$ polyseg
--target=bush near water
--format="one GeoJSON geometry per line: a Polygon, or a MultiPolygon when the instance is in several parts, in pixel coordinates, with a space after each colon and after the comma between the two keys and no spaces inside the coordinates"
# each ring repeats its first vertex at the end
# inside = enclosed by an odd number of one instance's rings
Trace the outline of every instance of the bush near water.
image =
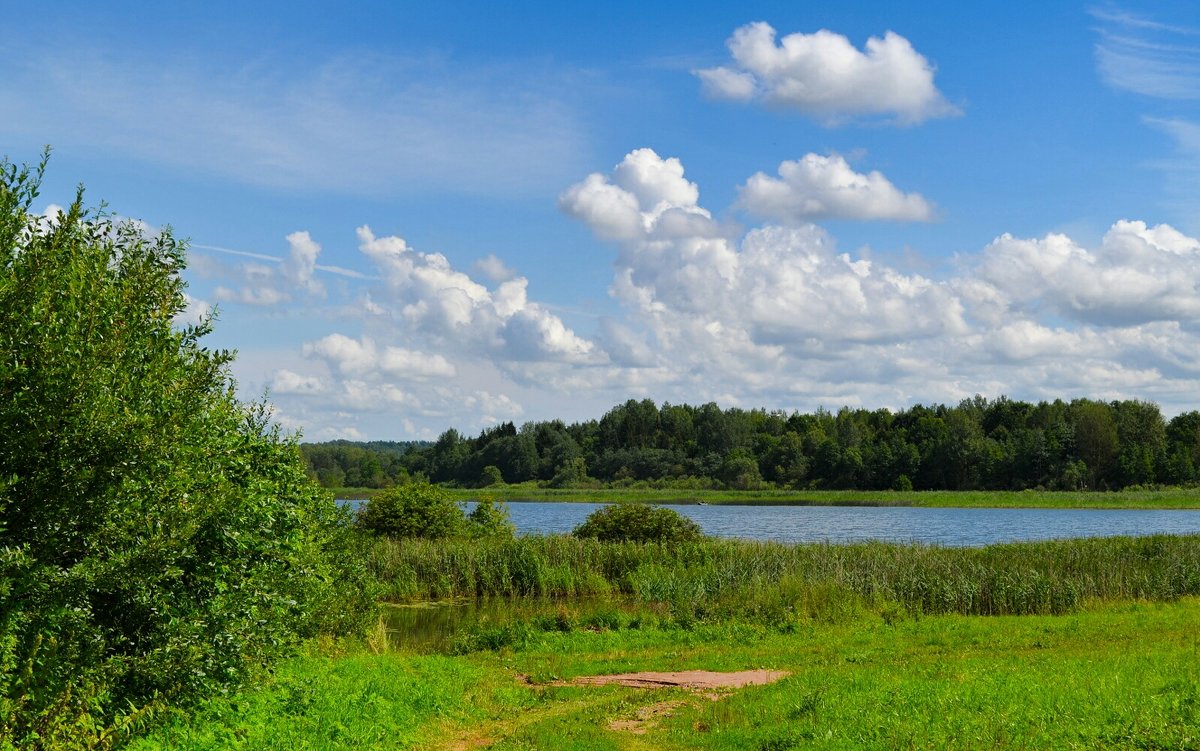
{"type": "Polygon", "coordinates": [[[478,499],[470,514],[465,514],[460,506],[443,488],[427,483],[418,482],[384,490],[371,498],[360,510],[355,520],[357,528],[373,535],[394,538],[417,538],[433,540],[452,538],[510,538],[516,533],[505,505],[488,497],[478,499]]]}
{"type": "Polygon", "coordinates": [[[584,523],[575,528],[572,533],[575,537],[596,539],[606,542],[646,542],[675,543],[696,541],[702,537],[701,528],[697,523],[670,508],[658,507],[642,503],[618,503],[598,509],[590,514],[584,523]]]}

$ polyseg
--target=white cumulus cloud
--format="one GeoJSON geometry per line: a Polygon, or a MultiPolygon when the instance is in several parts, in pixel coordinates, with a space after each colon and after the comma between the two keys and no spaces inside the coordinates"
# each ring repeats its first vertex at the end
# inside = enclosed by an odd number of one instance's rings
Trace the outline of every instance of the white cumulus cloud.
{"type": "Polygon", "coordinates": [[[303,375],[287,369],[279,369],[274,375],[271,385],[271,391],[276,394],[303,394],[308,395],[321,394],[327,392],[327,386],[319,377],[303,375]]]}
{"type": "Polygon", "coordinates": [[[297,231],[286,236],[290,251],[282,263],[281,272],[284,279],[292,285],[316,295],[324,296],[325,291],[324,285],[314,277],[317,258],[321,250],[320,246],[314,242],[307,231],[297,231]]]}
{"type": "Polygon", "coordinates": [[[740,204],[751,213],[761,217],[791,223],[830,218],[873,220],[930,221],[935,213],[932,206],[921,194],[900,192],[881,172],[858,173],[839,155],[823,156],[811,153],[798,160],[782,162],[778,169],[778,179],[758,171],[739,190],[740,204]]]}
{"type": "Polygon", "coordinates": [[[385,289],[371,300],[374,310],[410,335],[429,336],[441,346],[490,351],[498,360],[533,360],[590,361],[601,356],[594,343],[578,335],[543,305],[529,300],[526,292],[528,281],[523,277],[511,278],[492,290],[452,266],[446,257],[438,253],[423,253],[410,248],[404,239],[396,236],[378,237],[366,226],[358,228],[361,251],[377,266],[385,289]]]}
{"type": "Polygon", "coordinates": [[[355,339],[336,332],[316,341],[304,344],[304,355],[326,361],[339,374],[357,376],[378,375],[420,379],[425,378],[452,377],[457,373],[455,368],[443,355],[425,353],[401,347],[389,346],[380,347],[369,336],[355,339]]]}
{"type": "Polygon", "coordinates": [[[1166,225],[1151,226],[1139,221],[1119,221],[1107,232],[1099,246],[1088,250],[1063,234],[1051,234],[1039,239],[1019,239],[1005,234],[982,250],[972,280],[992,287],[992,299],[1005,302],[1010,310],[1030,312],[1048,310],[1087,322],[1106,325],[1136,324],[1168,320],[1192,320],[1200,318],[1200,242],[1166,225]]]}
{"type": "Polygon", "coordinates": [[[776,405],[858,404],[900,406],[916,401],[953,401],[979,393],[1030,398],[1137,396],[1187,406],[1200,368],[1200,242],[1166,225],[1119,220],[1094,248],[1057,233],[1038,238],[999,237],[977,253],[960,256],[959,273],[941,279],[905,271],[839,250],[828,231],[778,211],[792,226],[764,225],[737,236],[718,224],[697,201],[698,191],[659,191],[638,195],[617,181],[630,162],[668,172],[676,183],[690,184],[674,162],[639,149],[609,175],[595,174],[565,192],[561,208],[618,245],[611,291],[628,313],[623,321],[602,326],[602,337],[613,358],[613,369],[571,374],[552,382],[575,388],[615,389],[692,401],[714,397],[776,405]],[[628,226],[642,228],[614,238],[592,199],[615,199],[637,211],[628,226]],[[672,215],[689,218],[664,230],[672,215]]]}
{"type": "Polygon", "coordinates": [[[835,124],[851,118],[882,116],[907,125],[959,113],[934,85],[934,66],[904,37],[890,31],[882,37],[870,37],[861,51],[844,36],[824,29],[811,34],[793,33],[776,40],[776,29],[762,21],[739,27],[727,42],[734,65],[694,71],[711,97],[741,101],[761,100],[771,105],[793,108],[826,124],[835,124]]]}
{"type": "MultiPolygon", "coordinates": [[[[901,407],[917,402],[953,402],[979,393],[1034,400],[1077,397],[1153,399],[1170,412],[1193,408],[1200,371],[1200,241],[1168,225],[1118,220],[1099,241],[1086,243],[1060,232],[1031,237],[1002,235],[958,256],[952,268],[919,273],[840,247],[834,235],[795,212],[776,211],[766,223],[745,229],[720,220],[701,203],[701,191],[678,159],[637,148],[608,170],[587,176],[563,192],[559,207],[613,244],[613,268],[608,290],[620,308],[585,328],[539,299],[530,282],[497,257],[465,271],[444,255],[414,249],[402,238],[359,228],[359,247],[373,274],[330,286],[329,296],[345,295],[336,319],[314,315],[324,329],[301,349],[258,356],[261,386],[270,386],[290,423],[317,431],[359,429],[364,435],[433,437],[451,425],[468,432],[505,419],[587,419],[630,397],[680,402],[807,409],[825,406],[901,407]]],[[[251,289],[281,282],[282,265],[256,261],[238,271],[251,289]]],[[[313,307],[302,303],[303,272],[287,286],[298,293],[289,306],[270,315],[291,316],[313,307]]],[[[813,159],[815,174],[855,175],[835,157],[813,159]]]]}

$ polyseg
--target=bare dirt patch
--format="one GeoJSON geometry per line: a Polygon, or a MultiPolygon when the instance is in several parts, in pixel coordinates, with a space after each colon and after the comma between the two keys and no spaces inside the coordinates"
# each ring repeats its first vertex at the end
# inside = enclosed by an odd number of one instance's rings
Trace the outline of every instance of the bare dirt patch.
{"type": "Polygon", "coordinates": [[[677,687],[697,691],[703,691],[721,689],[735,689],[753,685],[764,685],[776,682],[790,675],[789,671],[769,670],[751,670],[734,672],[694,671],[666,672],[641,672],[611,675],[585,676],[578,677],[560,685],[619,685],[638,688],[658,688],[677,687]]]}

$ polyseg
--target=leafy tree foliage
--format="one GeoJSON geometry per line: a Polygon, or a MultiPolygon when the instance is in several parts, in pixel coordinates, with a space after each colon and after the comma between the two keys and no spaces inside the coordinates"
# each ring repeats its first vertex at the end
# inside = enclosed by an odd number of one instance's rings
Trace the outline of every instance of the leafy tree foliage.
{"type": "Polygon", "coordinates": [[[115,745],[167,705],[185,703],[237,686],[300,639],[319,632],[360,630],[373,613],[365,572],[344,551],[353,544],[352,531],[327,494],[308,480],[298,448],[271,424],[267,406],[238,402],[227,369],[232,356],[200,345],[210,323],[178,326],[187,303],[182,280],[185,247],[166,231],[154,235],[83,206],[82,189],[68,209],[49,219],[31,213],[46,162],[32,170],[1,161],[0,166],[0,738],[26,748],[95,748],[115,745]]]}
{"type": "Polygon", "coordinates": [[[572,533],[575,537],[594,538],[604,541],[660,542],[671,543],[694,541],[702,537],[700,526],[672,509],[639,503],[618,503],[601,508],[589,515],[583,524],[575,528],[572,533]]]}
{"type": "Polygon", "coordinates": [[[400,460],[410,449],[428,447],[428,442],[404,442],[376,441],[357,443],[344,440],[336,440],[331,442],[302,444],[301,448],[309,469],[309,475],[325,487],[333,488],[348,487],[381,488],[404,484],[410,481],[410,467],[400,460]]]}
{"type": "Polygon", "coordinates": [[[479,483],[480,487],[490,487],[504,484],[503,476],[499,468],[494,465],[486,465],[482,471],[479,483]]]}
{"type": "Polygon", "coordinates": [[[1116,489],[1136,485],[1200,483],[1200,412],[1188,412],[1166,421],[1155,404],[1133,400],[1106,402],[1083,399],[1035,403],[975,397],[956,406],[918,405],[901,411],[853,409],[800,413],[667,404],[630,400],[596,420],[567,425],[557,420],[516,426],[506,422],[469,439],[450,429],[435,444],[415,447],[396,460],[414,475],[427,470],[433,481],[476,487],[486,466],[495,465],[508,483],[536,482],[549,487],[577,487],[597,484],[746,489],[767,486],[794,488],[883,490],[1058,489],[1116,489]]]}

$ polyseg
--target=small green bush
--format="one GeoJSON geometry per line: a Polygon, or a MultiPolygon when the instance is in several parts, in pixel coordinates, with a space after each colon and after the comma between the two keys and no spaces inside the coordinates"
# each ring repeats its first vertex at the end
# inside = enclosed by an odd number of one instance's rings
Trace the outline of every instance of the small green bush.
{"type": "Polygon", "coordinates": [[[466,518],[468,534],[474,538],[512,538],[515,534],[515,527],[510,518],[506,505],[490,497],[482,497],[476,502],[476,506],[466,518]]]}
{"type": "Polygon", "coordinates": [[[360,529],[377,535],[401,538],[441,539],[464,536],[467,531],[466,520],[459,506],[443,488],[428,483],[414,483],[407,485],[386,489],[375,495],[362,507],[355,522],[360,529]]]}
{"type": "Polygon", "coordinates": [[[604,507],[590,514],[583,524],[573,530],[573,536],[583,538],[595,538],[602,541],[619,542],[686,542],[698,540],[703,536],[698,524],[671,509],[638,503],[621,503],[604,507]]]}

